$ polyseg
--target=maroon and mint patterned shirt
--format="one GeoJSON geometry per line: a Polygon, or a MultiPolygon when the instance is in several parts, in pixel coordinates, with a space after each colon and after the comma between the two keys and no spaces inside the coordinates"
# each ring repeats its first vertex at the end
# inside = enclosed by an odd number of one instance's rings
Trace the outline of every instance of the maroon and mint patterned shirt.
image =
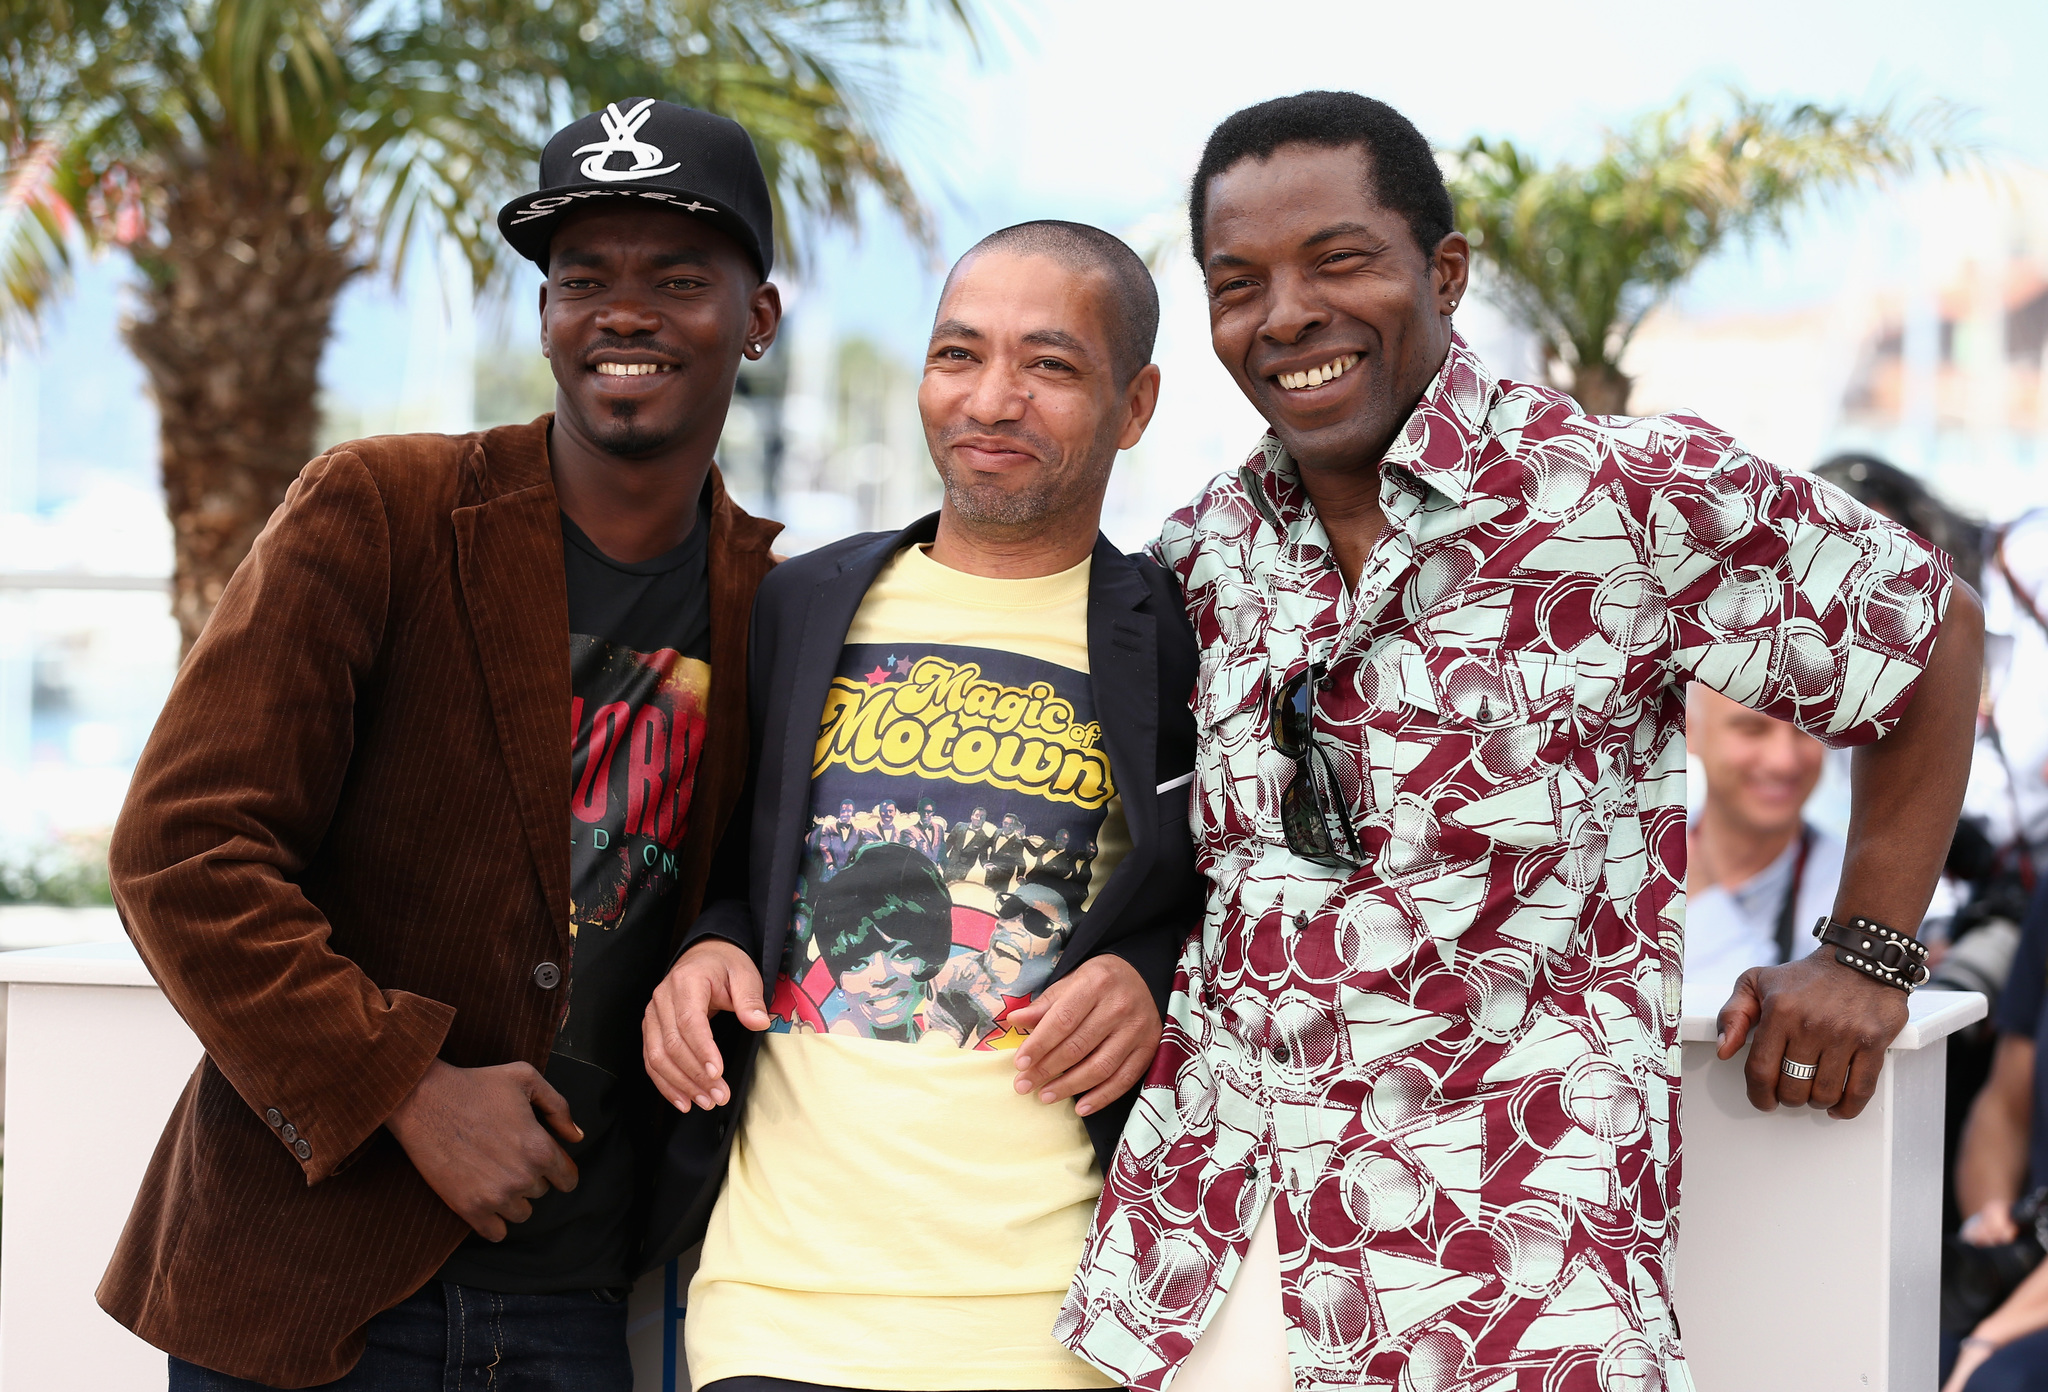
{"type": "Polygon", "coordinates": [[[1590,418],[1558,391],[1496,380],[1457,339],[1381,470],[1386,527],[1347,598],[1324,531],[1275,438],[1168,521],[1155,552],[1179,577],[1205,654],[1194,702],[1202,731],[1192,821],[1212,896],[1203,930],[1182,955],[1162,1047],[1117,1154],[1057,1336],[1107,1373],[1139,1390],[1163,1387],[1221,1301],[1264,1204],[1274,1200],[1295,1386],[1514,1392],[1683,1392],[1691,1387],[1670,1305],[1680,1168],[1678,1027],[1684,915],[1684,683],[1696,680],[1840,746],[1877,740],[1898,720],[1929,657],[1952,584],[1947,560],[1825,483],[1766,464],[1696,417],[1590,418]],[[1269,742],[1270,694],[1313,661],[1327,666],[1315,727],[1348,792],[1366,864],[1355,872],[1320,867],[1287,851],[1277,809],[1293,767],[1269,742]]]}

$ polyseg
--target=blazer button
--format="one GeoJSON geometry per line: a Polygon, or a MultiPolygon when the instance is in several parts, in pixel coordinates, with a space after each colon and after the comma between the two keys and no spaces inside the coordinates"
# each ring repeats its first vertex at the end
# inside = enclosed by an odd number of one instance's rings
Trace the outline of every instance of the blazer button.
{"type": "Polygon", "coordinates": [[[303,1139],[293,1142],[292,1149],[294,1154],[302,1161],[309,1159],[312,1152],[310,1144],[303,1139]]]}
{"type": "Polygon", "coordinates": [[[299,1134],[292,1124],[287,1123],[281,1129],[279,1134],[284,1141],[288,1143],[296,1142],[299,1138],[299,1134]]]}
{"type": "Polygon", "coordinates": [[[562,973],[558,965],[552,962],[542,962],[533,969],[532,978],[537,987],[544,990],[553,990],[560,984],[562,973]]]}
{"type": "Polygon", "coordinates": [[[269,1126],[274,1129],[279,1128],[284,1122],[281,1114],[275,1107],[265,1110],[264,1118],[269,1126]]]}

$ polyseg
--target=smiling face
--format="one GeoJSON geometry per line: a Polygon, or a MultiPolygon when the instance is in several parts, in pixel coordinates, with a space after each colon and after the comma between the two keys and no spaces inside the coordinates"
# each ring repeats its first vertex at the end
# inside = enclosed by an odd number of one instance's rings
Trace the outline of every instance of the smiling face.
{"type": "Polygon", "coordinates": [[[847,997],[851,1012],[870,1030],[900,1028],[910,1021],[929,995],[929,985],[917,979],[927,966],[910,943],[891,941],[886,950],[874,952],[838,974],[838,984],[847,997]]]}
{"type": "Polygon", "coordinates": [[[1797,829],[1803,808],[1822,774],[1825,752],[1820,741],[1791,725],[1746,708],[1720,693],[1695,685],[1688,691],[1687,750],[1701,761],[1707,782],[1706,811],[1757,835],[1788,835],[1797,829]]]}
{"type": "Polygon", "coordinates": [[[541,289],[541,340],[558,385],[556,427],[604,454],[634,458],[694,444],[710,449],[722,430],[742,355],[757,357],[772,342],[781,312],[776,287],[762,282],[750,259],[722,232],[677,212],[599,205],[571,215],[552,238],[548,279],[541,289]]]}
{"type": "Polygon", "coordinates": [[[1286,144],[1266,160],[1244,159],[1211,179],[1206,192],[1203,258],[1214,351],[1305,472],[1375,466],[1449,352],[1451,308],[1465,293],[1470,247],[1456,232],[1425,255],[1403,217],[1382,207],[1370,192],[1364,148],[1286,144]]]}
{"type": "Polygon", "coordinates": [[[1110,290],[1106,275],[1073,269],[1052,258],[993,249],[971,256],[955,268],[944,293],[930,343],[918,403],[931,454],[945,487],[947,511],[970,526],[1039,531],[1069,516],[1096,515],[1116,452],[1138,443],[1156,401],[1158,371],[1148,364],[1126,385],[1116,382],[1103,312],[1110,290]]]}
{"type": "Polygon", "coordinates": [[[1034,995],[1049,979],[1064,940],[1062,936],[1039,937],[1015,920],[1002,920],[992,931],[984,959],[991,978],[1003,995],[1018,998],[1034,995]]]}

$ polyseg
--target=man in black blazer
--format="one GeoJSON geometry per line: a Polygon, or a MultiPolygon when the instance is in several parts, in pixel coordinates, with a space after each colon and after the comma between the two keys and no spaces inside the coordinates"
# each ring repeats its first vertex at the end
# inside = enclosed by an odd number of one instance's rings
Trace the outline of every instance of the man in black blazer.
{"type": "Polygon", "coordinates": [[[753,772],[705,910],[646,1017],[646,1065],[689,1132],[732,1140],[726,1174],[672,1174],[664,1222],[685,1238],[709,1221],[685,1334],[693,1384],[707,1392],[803,1388],[1030,1389],[1097,1384],[1051,1333],[1133,1087],[1150,1066],[1176,955],[1202,914],[1187,820],[1195,731],[1186,703],[1199,656],[1173,580],[1149,559],[1122,555],[1097,530],[1111,463],[1140,438],[1158,397],[1156,292],[1142,262],[1114,236],[1072,223],[1030,223],[993,235],[956,264],[942,295],[919,404],[946,496],[942,510],[897,533],[858,536],[782,564],[761,587],[750,640],[753,772]],[[826,877],[806,865],[811,828],[852,804],[855,822],[916,806],[915,836],[875,837],[826,877]],[[1060,889],[1029,879],[1042,860],[1060,889]]]}

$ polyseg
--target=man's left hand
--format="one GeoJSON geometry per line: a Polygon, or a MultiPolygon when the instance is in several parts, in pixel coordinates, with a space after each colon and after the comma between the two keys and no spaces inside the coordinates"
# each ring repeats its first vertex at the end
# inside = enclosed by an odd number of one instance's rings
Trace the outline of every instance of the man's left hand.
{"type": "Polygon", "coordinates": [[[1759,1110],[1772,1111],[1779,1105],[1815,1107],[1841,1120],[1856,1117],[1874,1095],[1887,1048],[1908,1021],[1906,994],[1863,976],[1833,960],[1829,949],[1780,966],[1752,968],[1743,973],[1718,1018],[1718,1058],[1731,1059],[1754,1030],[1745,1069],[1749,1101],[1759,1110]],[[1782,1072],[1781,1062],[1789,1057],[1795,1063],[1818,1065],[1811,1080],[1796,1079],[1782,1072]]]}
{"type": "Polygon", "coordinates": [[[1135,969],[1121,958],[1105,953],[1089,960],[1048,988],[1028,1006],[1012,1012],[1006,1019],[1029,1035],[1018,1051],[1016,1090],[1020,1093],[1037,1092],[1040,1102],[1049,1103],[1079,1095],[1075,1111],[1084,1117],[1116,1100],[1144,1077],[1161,1038],[1162,1022],[1152,995],[1135,969]]]}

